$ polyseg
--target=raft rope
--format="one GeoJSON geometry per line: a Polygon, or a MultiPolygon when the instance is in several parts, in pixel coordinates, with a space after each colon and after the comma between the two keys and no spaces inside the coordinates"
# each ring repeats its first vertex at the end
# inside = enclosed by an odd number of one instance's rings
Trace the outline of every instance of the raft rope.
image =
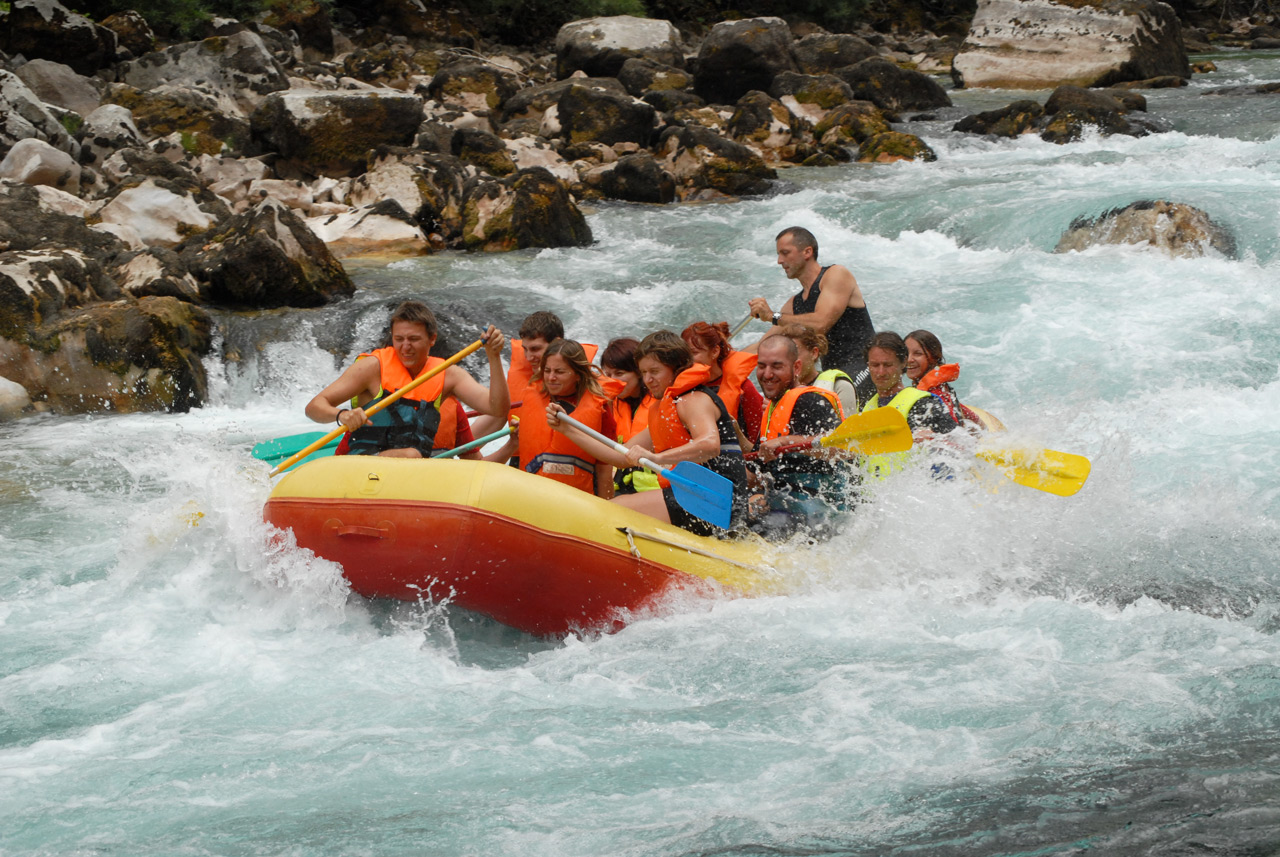
{"type": "Polygon", "coordinates": [[[741,568],[756,571],[776,572],[772,567],[746,564],[709,551],[687,545],[652,534],[642,532],[629,527],[617,527],[618,531],[626,536],[633,555],[640,559],[640,554],[636,545],[634,539],[639,538],[730,564],[741,568]]]}

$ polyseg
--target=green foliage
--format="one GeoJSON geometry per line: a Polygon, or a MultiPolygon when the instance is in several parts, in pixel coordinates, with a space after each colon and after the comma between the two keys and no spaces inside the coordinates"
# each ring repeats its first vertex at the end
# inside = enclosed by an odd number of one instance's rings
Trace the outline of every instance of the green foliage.
{"type": "Polygon", "coordinates": [[[78,114],[68,113],[58,118],[60,122],[69,135],[74,136],[83,124],[83,120],[78,114]]]}

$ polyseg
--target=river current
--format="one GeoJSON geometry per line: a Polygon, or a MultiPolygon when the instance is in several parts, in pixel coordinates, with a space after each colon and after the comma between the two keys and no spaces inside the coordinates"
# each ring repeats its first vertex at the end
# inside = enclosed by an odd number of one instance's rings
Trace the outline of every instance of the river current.
{"type": "Polygon", "coordinates": [[[593,247],[493,255],[449,254],[351,269],[361,289],[352,300],[321,310],[222,315],[210,404],[189,414],[34,418],[0,425],[0,855],[702,855],[1275,854],[1280,848],[1280,184],[1280,96],[1204,97],[1207,87],[1280,80],[1280,56],[1217,54],[1220,70],[1184,89],[1147,92],[1150,108],[1175,130],[1141,139],[1092,137],[1067,146],[951,134],[959,114],[1003,105],[1024,93],[955,92],[957,108],[911,124],[938,151],[938,162],[784,171],[791,192],[736,204],[596,207],[593,247]],[[961,398],[1001,416],[1015,440],[1088,455],[1093,476],[1074,498],[909,474],[885,485],[834,542],[785,568],[785,596],[675,604],[610,636],[541,641],[444,605],[374,603],[348,593],[338,568],[274,538],[260,517],[270,480],[248,451],[256,441],[313,428],[301,415],[304,402],[377,336],[388,304],[412,295],[442,309],[459,345],[488,319],[510,328],[532,308],[560,312],[573,336],[596,342],[706,318],[739,322],[754,295],[779,303],[793,290],[774,263],[773,234],[794,223],[816,231],[823,259],[854,270],[879,329],[931,328],[962,367],[961,398]],[[1071,220],[1145,198],[1197,205],[1237,237],[1239,257],[1174,258],[1137,245],[1052,253],[1071,220]]]}

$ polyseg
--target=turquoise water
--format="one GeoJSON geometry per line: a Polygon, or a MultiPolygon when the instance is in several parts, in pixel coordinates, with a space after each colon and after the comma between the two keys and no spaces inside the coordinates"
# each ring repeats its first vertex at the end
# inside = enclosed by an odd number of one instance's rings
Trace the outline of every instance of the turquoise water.
{"type": "MultiPolygon", "coordinates": [[[[1208,86],[1280,79],[1280,59],[1221,55],[1219,74],[1148,100],[1177,130],[1143,139],[1091,138],[1067,147],[949,135],[949,117],[915,123],[939,154],[938,163],[787,171],[793,191],[746,203],[655,208],[604,205],[591,213],[594,247],[492,256],[446,255],[354,270],[362,289],[351,302],[327,309],[222,317],[211,404],[191,414],[29,419],[0,428],[0,853],[63,855],[692,855],[1178,853],[1270,854],[1280,847],[1280,453],[1274,415],[1280,412],[1280,100],[1201,97],[1208,86]],[[559,311],[574,335],[597,341],[703,318],[741,320],[747,298],[790,293],[772,255],[772,235],[796,222],[819,234],[823,259],[854,270],[880,329],[932,328],[962,367],[961,396],[1001,416],[1016,439],[1090,456],[1094,475],[1075,498],[934,482],[914,473],[886,486],[826,551],[796,553],[779,598],[681,603],[609,637],[541,641],[442,605],[386,605],[349,595],[337,567],[274,538],[259,516],[270,482],[247,452],[255,441],[309,429],[301,405],[377,334],[386,303],[416,295],[441,308],[457,336],[490,319],[509,326],[535,307],[559,311]],[[1058,256],[1051,251],[1071,219],[1154,196],[1197,205],[1237,235],[1240,258],[1172,259],[1144,247],[1107,247],[1058,256]]],[[[1022,93],[957,93],[957,102],[986,110],[1022,93]]]]}

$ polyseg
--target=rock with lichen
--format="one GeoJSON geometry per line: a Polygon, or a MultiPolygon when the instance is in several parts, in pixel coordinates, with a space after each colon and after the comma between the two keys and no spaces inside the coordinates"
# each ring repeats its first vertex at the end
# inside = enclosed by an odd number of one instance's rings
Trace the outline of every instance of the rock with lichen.
{"type": "Polygon", "coordinates": [[[1207,213],[1190,205],[1159,200],[1143,200],[1090,217],[1078,217],[1062,235],[1055,249],[1058,253],[1083,250],[1091,246],[1110,244],[1145,244],[1175,257],[1198,257],[1214,252],[1228,258],[1237,257],[1236,240],[1229,230],[1213,221],[1207,213]]]}
{"type": "Polygon", "coordinates": [[[740,143],[727,139],[709,128],[697,125],[687,125],[683,127],[671,127],[664,131],[656,150],[664,167],[676,180],[679,195],[685,199],[705,189],[730,197],[762,195],[769,192],[778,173],[766,163],[759,153],[740,143]]]}
{"type": "Polygon", "coordinates": [[[898,161],[920,161],[931,162],[937,160],[937,156],[929,146],[917,136],[901,132],[890,131],[871,136],[860,145],[856,160],[861,163],[890,163],[898,161]]]}
{"type": "Polygon", "coordinates": [[[871,102],[854,100],[838,106],[827,113],[825,117],[816,124],[813,130],[814,137],[824,145],[845,145],[860,144],[872,136],[890,131],[890,125],[883,112],[871,102]]]}
{"type": "Polygon", "coordinates": [[[544,168],[536,167],[519,171],[506,179],[478,182],[470,187],[465,206],[463,244],[470,250],[501,251],[538,247],[587,246],[594,240],[584,217],[563,184],[544,168]]]}
{"type": "Polygon", "coordinates": [[[712,103],[731,104],[751,90],[767,91],[779,73],[799,71],[792,49],[792,35],[782,18],[763,17],[717,23],[705,37],[698,54],[695,79],[695,93],[712,103]]]}
{"type": "Polygon", "coordinates": [[[625,62],[633,58],[643,58],[668,66],[682,67],[684,63],[683,48],[679,33],[669,21],[621,15],[583,19],[571,22],[561,27],[555,40],[557,77],[565,78],[579,70],[590,76],[617,77],[625,62]]]}

